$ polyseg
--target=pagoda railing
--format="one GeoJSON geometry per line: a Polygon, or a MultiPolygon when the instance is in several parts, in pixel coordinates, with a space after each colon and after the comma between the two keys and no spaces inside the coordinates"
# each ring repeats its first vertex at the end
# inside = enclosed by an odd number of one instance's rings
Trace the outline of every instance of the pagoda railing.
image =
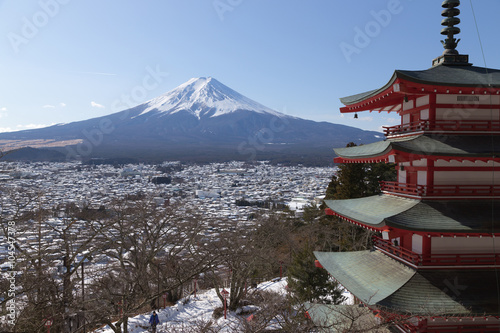
{"type": "MultiPolygon", "coordinates": [[[[440,325],[428,326],[418,329],[418,332],[431,333],[477,333],[496,332],[500,332],[500,325],[494,325],[496,324],[488,325],[457,325],[447,324],[446,326],[440,325]]],[[[417,332],[416,330],[411,332],[417,332]]]]}
{"type": "Polygon", "coordinates": [[[417,253],[399,246],[394,245],[391,241],[383,239],[377,236],[372,236],[373,246],[404,261],[408,262],[416,266],[487,266],[500,265],[500,253],[493,253],[441,254],[419,254],[417,253]]]}
{"type": "Polygon", "coordinates": [[[399,246],[395,246],[391,241],[383,239],[377,236],[372,236],[372,241],[374,247],[384,251],[406,261],[414,264],[415,265],[420,265],[421,260],[420,255],[414,252],[399,246]]]}
{"type": "Polygon", "coordinates": [[[442,197],[481,196],[500,196],[500,185],[434,185],[430,186],[422,185],[393,182],[381,181],[380,184],[381,191],[390,193],[410,195],[418,197],[442,197]]]}
{"type": "Polygon", "coordinates": [[[440,131],[444,132],[449,131],[467,131],[473,132],[478,131],[487,132],[500,131],[500,121],[478,120],[436,120],[432,121],[426,120],[415,122],[393,126],[383,126],[385,135],[388,136],[409,133],[423,131],[440,131]]]}

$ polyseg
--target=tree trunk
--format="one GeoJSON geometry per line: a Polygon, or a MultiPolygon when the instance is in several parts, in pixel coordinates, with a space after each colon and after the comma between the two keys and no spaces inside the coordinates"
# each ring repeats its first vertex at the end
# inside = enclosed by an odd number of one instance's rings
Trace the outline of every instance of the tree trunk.
{"type": "Polygon", "coordinates": [[[123,333],[128,333],[128,316],[124,316],[123,319],[123,333]]]}

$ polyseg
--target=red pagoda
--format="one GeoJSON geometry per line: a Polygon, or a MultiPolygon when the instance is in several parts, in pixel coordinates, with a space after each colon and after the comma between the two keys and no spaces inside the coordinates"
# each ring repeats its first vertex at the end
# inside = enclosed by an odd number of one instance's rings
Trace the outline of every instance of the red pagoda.
{"type": "MultiPolygon", "coordinates": [[[[419,71],[396,70],[389,82],[379,89],[340,99],[346,107],[341,108],[341,113],[354,113],[363,111],[396,112],[401,116],[401,125],[385,128],[385,141],[347,148],[335,149],[337,163],[394,163],[397,170],[397,182],[381,182],[381,195],[355,199],[325,201],[328,214],[337,216],[356,225],[375,231],[373,250],[341,253],[314,252],[319,263],[362,304],[391,324],[394,330],[404,332],[500,332],[500,322],[500,232],[500,141],[500,70],[473,66],[466,55],[459,54],[456,48],[458,40],[453,37],[459,33],[459,0],[447,0],[442,3],[444,17],[442,34],[448,36],[443,43],[445,50],[442,55],[434,60],[430,69],[419,71]]],[[[329,312],[318,306],[308,311],[312,317],[327,319],[329,312]]]]}

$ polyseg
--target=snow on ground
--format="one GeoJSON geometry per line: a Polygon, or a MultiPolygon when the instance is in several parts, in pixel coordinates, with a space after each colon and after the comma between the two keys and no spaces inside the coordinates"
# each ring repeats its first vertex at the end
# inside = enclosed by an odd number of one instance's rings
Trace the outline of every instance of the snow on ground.
{"type": "MultiPolygon", "coordinates": [[[[180,300],[173,306],[162,309],[158,311],[160,324],[157,328],[157,333],[169,332],[169,329],[188,327],[193,327],[201,321],[207,322],[213,320],[216,325],[221,329],[221,332],[236,332],[241,321],[246,319],[249,315],[243,316],[239,316],[234,312],[227,311],[227,320],[223,316],[219,319],[215,321],[212,317],[214,309],[222,306],[222,303],[216,295],[215,288],[197,293],[196,297],[190,296],[180,300]]],[[[150,313],[142,314],[129,319],[129,333],[137,333],[148,332],[150,313]]],[[[278,278],[258,285],[257,289],[277,292],[280,293],[286,293],[286,278],[280,279],[278,278]]],[[[107,326],[94,332],[96,333],[112,333],[114,332],[107,326]]]]}

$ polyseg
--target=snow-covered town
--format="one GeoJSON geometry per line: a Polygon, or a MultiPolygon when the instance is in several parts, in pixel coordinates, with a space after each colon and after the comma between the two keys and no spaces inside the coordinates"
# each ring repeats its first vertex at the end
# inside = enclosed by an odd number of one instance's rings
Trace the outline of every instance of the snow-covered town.
{"type": "MultiPolygon", "coordinates": [[[[104,164],[83,164],[79,162],[56,163],[42,162],[35,163],[11,162],[0,162],[1,216],[4,221],[15,221],[14,217],[32,212],[51,211],[50,216],[35,216],[27,217],[28,224],[18,225],[12,224],[12,228],[4,228],[1,232],[0,265],[5,281],[12,277],[12,269],[23,271],[15,276],[18,282],[31,264],[20,262],[20,258],[36,257],[43,248],[43,257],[50,263],[46,270],[63,286],[64,274],[75,267],[77,277],[85,269],[84,283],[90,285],[101,272],[119,262],[112,252],[94,251],[91,258],[89,251],[81,246],[89,239],[98,239],[91,229],[98,228],[100,221],[92,221],[82,218],[69,218],[65,210],[68,206],[97,211],[105,211],[114,205],[115,200],[126,198],[148,198],[160,211],[175,206],[184,213],[191,209],[204,216],[203,221],[215,221],[216,225],[192,231],[202,233],[202,240],[219,237],[223,229],[235,231],[255,228],[255,214],[270,212],[283,213],[300,218],[306,206],[316,207],[320,205],[335,169],[323,167],[277,166],[263,161],[251,163],[239,162],[216,163],[201,165],[176,162],[166,162],[159,165],[135,164],[116,166],[104,164]],[[76,253],[71,263],[65,261],[67,246],[69,243],[69,253],[76,253]],[[8,242],[11,238],[16,240],[15,244],[8,242]]],[[[183,287],[180,296],[190,297],[195,292],[212,294],[211,307],[204,306],[202,312],[213,312],[217,303],[214,289],[200,290],[190,282],[187,287],[183,287]]],[[[176,304],[174,317],[171,310],[162,310],[161,315],[165,327],[178,324],[188,314],[180,314],[176,304]]],[[[24,297],[17,286],[13,291],[16,295],[16,313],[23,311],[24,297]]],[[[220,323],[222,331],[228,331],[240,321],[231,313],[232,320],[226,323],[220,323]]],[[[170,232],[185,236],[189,227],[181,229],[182,220],[170,232]]],[[[104,233],[111,234],[115,243],[121,230],[108,227],[104,233]]],[[[76,294],[84,293],[77,282],[74,286],[76,294]]],[[[133,328],[138,319],[131,319],[129,327],[133,328]]],[[[8,323],[8,315],[1,318],[4,324],[8,323]]],[[[141,332],[141,326],[136,325],[134,332],[141,332]]],[[[204,296],[199,296],[191,301],[198,301],[204,296]]],[[[181,326],[190,325],[187,320],[181,326]]],[[[168,252],[169,246],[160,253],[168,252]]],[[[187,221],[191,217],[185,214],[187,221]]],[[[279,288],[284,290],[285,284],[279,288]]]]}
{"type": "MultiPolygon", "coordinates": [[[[63,163],[38,162],[40,163],[5,162],[0,164],[0,185],[5,188],[26,189],[37,192],[40,197],[33,205],[43,204],[50,207],[70,203],[97,209],[108,204],[115,198],[139,193],[154,197],[159,205],[181,198],[189,201],[192,206],[211,217],[228,217],[237,221],[244,220],[255,211],[255,205],[247,204],[260,202],[267,204],[267,208],[273,208],[273,205],[285,205],[300,215],[303,206],[321,204],[327,186],[334,172],[334,168],[292,166],[294,167],[274,166],[266,162],[256,162],[252,164],[241,162],[215,163],[203,165],[185,165],[178,162],[166,162],[162,165],[132,164],[118,167],[107,165],[83,165],[79,162],[63,163]],[[235,204],[239,200],[241,205],[235,204]]],[[[2,202],[3,214],[8,214],[10,202],[2,202]]]]}

